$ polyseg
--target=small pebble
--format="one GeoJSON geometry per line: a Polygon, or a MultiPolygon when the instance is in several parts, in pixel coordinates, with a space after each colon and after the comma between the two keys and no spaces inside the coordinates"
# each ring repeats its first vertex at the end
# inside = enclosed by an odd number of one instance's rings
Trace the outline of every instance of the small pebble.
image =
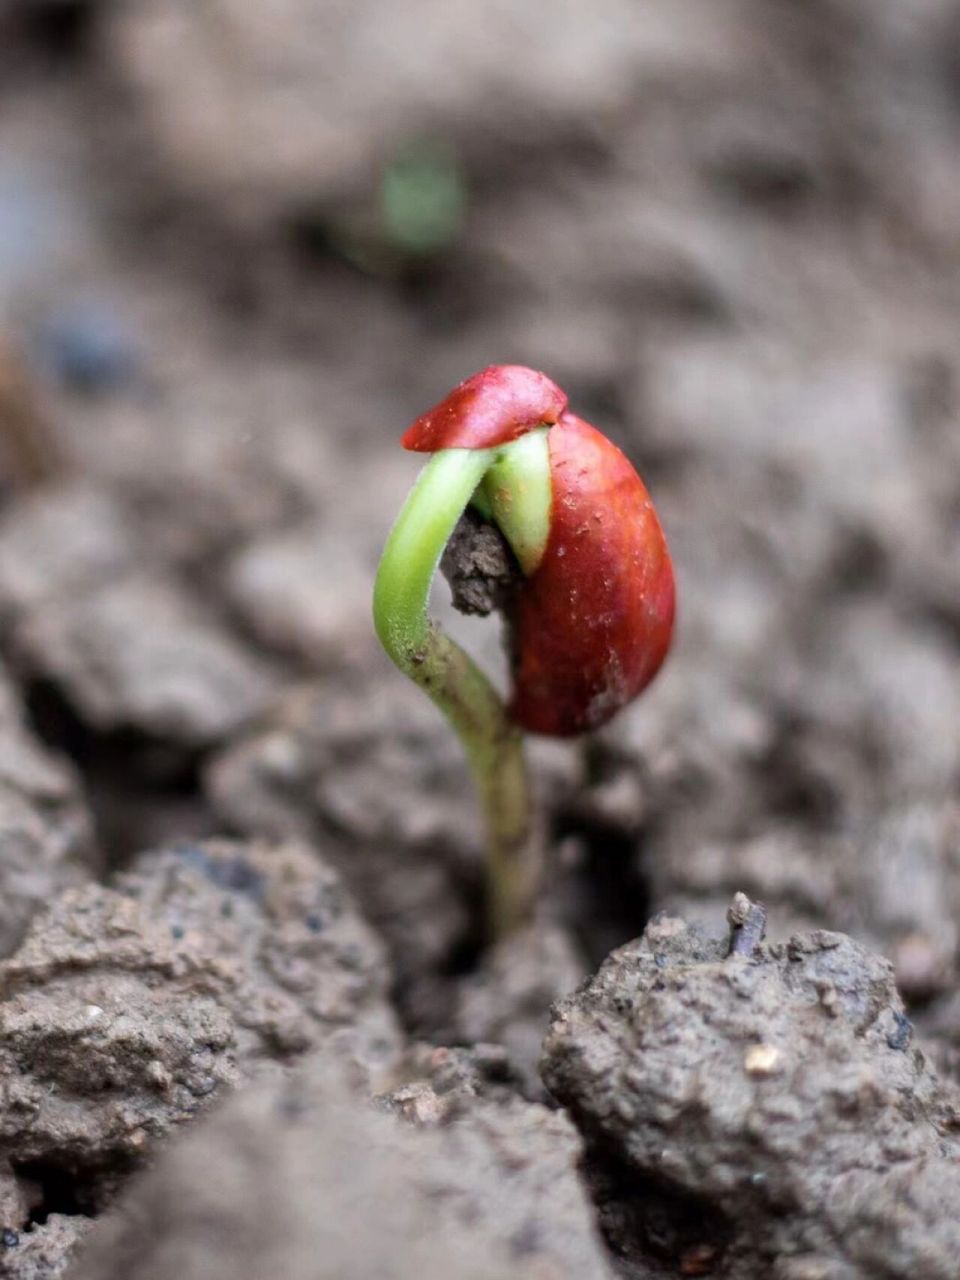
{"type": "Polygon", "coordinates": [[[782,1055],[780,1050],[775,1046],[767,1044],[760,1044],[749,1047],[744,1055],[744,1068],[750,1076],[769,1076],[777,1073],[781,1069],[782,1055]]]}
{"type": "Polygon", "coordinates": [[[136,372],[137,356],[134,343],[121,317],[105,304],[89,301],[64,305],[49,319],[41,336],[41,355],[59,381],[75,389],[88,392],[100,392],[113,389],[130,381],[136,372]]]}
{"type": "Polygon", "coordinates": [[[943,959],[937,952],[931,939],[922,933],[914,932],[900,939],[894,949],[893,957],[899,990],[909,996],[926,996],[935,991],[943,984],[945,967],[943,959]]]}
{"type": "Polygon", "coordinates": [[[154,1086],[163,1091],[167,1090],[170,1087],[172,1080],[170,1073],[161,1061],[157,1060],[153,1060],[146,1066],[146,1074],[148,1079],[154,1086]]]}
{"type": "Polygon", "coordinates": [[[817,990],[821,1007],[832,1017],[839,1017],[840,1010],[838,996],[836,989],[832,982],[824,981],[817,984],[817,990]]]}
{"type": "Polygon", "coordinates": [[[407,1121],[420,1126],[429,1126],[438,1124],[444,1117],[445,1109],[436,1093],[430,1088],[420,1085],[412,1085],[396,1092],[394,1096],[394,1104],[397,1110],[407,1121]]]}
{"type": "Polygon", "coordinates": [[[913,1025],[907,1017],[897,1011],[893,1011],[893,1016],[896,1026],[895,1030],[887,1036],[886,1041],[889,1048],[896,1051],[904,1051],[911,1042],[913,1034],[913,1025]]]}
{"type": "Polygon", "coordinates": [[[708,1244],[698,1244],[687,1250],[683,1255],[680,1261],[680,1275],[687,1277],[695,1277],[708,1276],[714,1273],[718,1255],[718,1247],[708,1244]]]}

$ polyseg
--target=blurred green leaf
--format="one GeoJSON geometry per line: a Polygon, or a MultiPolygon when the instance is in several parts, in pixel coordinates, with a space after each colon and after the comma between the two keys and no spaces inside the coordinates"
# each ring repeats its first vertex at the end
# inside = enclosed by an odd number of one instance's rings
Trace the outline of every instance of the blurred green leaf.
{"type": "Polygon", "coordinates": [[[381,206],[385,239],[394,247],[408,254],[433,254],[449,248],[460,237],[466,213],[467,195],[463,172],[453,148],[447,144],[435,141],[419,141],[407,145],[395,155],[383,174],[381,189],[381,206]]]}

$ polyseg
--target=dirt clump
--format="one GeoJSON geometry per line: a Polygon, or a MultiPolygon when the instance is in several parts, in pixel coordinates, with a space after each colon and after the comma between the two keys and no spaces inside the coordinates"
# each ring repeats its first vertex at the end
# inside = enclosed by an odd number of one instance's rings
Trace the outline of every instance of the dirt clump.
{"type": "Polygon", "coordinates": [[[285,842],[213,840],[148,852],[114,882],[119,892],[132,898],[150,915],[168,923],[173,943],[191,939],[205,951],[211,991],[220,986],[222,999],[237,1022],[236,1049],[245,1070],[256,1071],[258,1061],[289,1060],[318,1045],[337,1050],[376,1079],[387,1069],[400,1048],[400,1038],[388,995],[393,979],[382,942],[360,914],[339,873],[312,846],[291,839],[285,842]]]}
{"type": "Polygon", "coordinates": [[[162,575],[137,575],[104,584],[81,597],[63,597],[21,624],[16,633],[21,662],[35,675],[58,687],[87,723],[102,731],[130,729],[196,750],[226,737],[265,706],[273,687],[267,670],[209,617],[202,605],[162,575]]]}
{"type": "Polygon", "coordinates": [[[0,614],[7,624],[6,647],[23,679],[54,687],[79,720],[98,735],[129,730],[184,752],[200,750],[227,736],[263,707],[275,688],[268,664],[240,644],[196,591],[183,583],[161,557],[152,552],[142,518],[107,490],[81,483],[39,492],[4,515],[0,523],[0,614]]]}
{"type": "MultiPolygon", "coordinates": [[[[362,1075],[377,1080],[398,1053],[401,1041],[385,994],[390,978],[379,942],[357,915],[336,874],[306,848],[220,841],[150,853],[111,889],[96,884],[63,893],[34,923],[21,948],[0,965],[0,1157],[17,1178],[10,1191],[39,1181],[41,1207],[50,1212],[66,1197],[78,1213],[100,1209],[122,1179],[172,1128],[193,1117],[225,1090],[264,1071],[278,1070],[319,1045],[341,1055],[362,1075]]],[[[27,1191],[5,1226],[20,1231],[34,1210],[27,1191]]]]}
{"type": "Polygon", "coordinates": [[[485,616],[496,610],[503,609],[521,578],[520,570],[505,539],[496,526],[485,521],[469,507],[461,517],[443,552],[440,568],[451,589],[453,607],[462,613],[485,616]]]}
{"type": "Polygon", "coordinates": [[[376,1098],[378,1104],[413,1124],[430,1126],[448,1120],[472,1105],[472,1100],[480,1098],[502,1104],[513,1102],[525,1082],[512,1063],[509,1053],[502,1045],[477,1043],[466,1046],[439,1046],[424,1042],[411,1042],[394,1070],[390,1088],[376,1098]]]}
{"type": "Polygon", "coordinates": [[[424,1276],[487,1280],[506,1275],[523,1280],[546,1276],[611,1280],[613,1273],[602,1249],[576,1169],[581,1143],[565,1116],[515,1098],[509,1105],[473,1100],[442,1122],[419,1129],[346,1095],[323,1058],[294,1078],[243,1091],[208,1120],[172,1145],[95,1230],[74,1272],[76,1280],[101,1280],[135,1274],[143,1280],[252,1280],[274,1275],[299,1280],[424,1276]],[[376,1209],[376,1229],[371,1230],[370,1208],[376,1209]]]}
{"type": "Polygon", "coordinates": [[[100,486],[75,480],[71,483],[46,487],[8,508],[0,518],[0,609],[7,624],[16,627],[43,606],[67,595],[80,595],[131,570],[144,553],[136,522],[124,504],[100,486]]]}
{"type": "Polygon", "coordinates": [[[0,1277],[4,1280],[54,1280],[63,1275],[75,1255],[80,1244],[92,1225],[92,1220],[81,1214],[50,1213],[44,1222],[32,1224],[24,1231],[5,1230],[0,1235],[0,1277]]]}
{"type": "Polygon", "coordinates": [[[475,970],[460,980],[454,1018],[455,1037],[466,1045],[490,1043],[501,1045],[507,1051],[512,1068],[519,1073],[529,1094],[539,1096],[541,1089],[537,1070],[542,1042],[548,1027],[548,1012],[552,1004],[575,988],[586,975],[585,962],[570,934],[556,924],[539,921],[494,945],[481,956],[475,970]]]}
{"type": "Polygon", "coordinates": [[[379,651],[370,621],[370,580],[376,558],[364,555],[358,541],[329,526],[328,521],[314,519],[260,537],[232,552],[226,562],[222,583],[225,601],[242,626],[266,651],[279,654],[307,671],[369,668],[379,651]]]}
{"type": "Polygon", "coordinates": [[[0,956],[9,954],[20,941],[33,915],[61,890],[84,883],[96,870],[98,863],[90,816],[84,802],[80,781],[70,763],[45,748],[28,727],[24,711],[16,691],[5,672],[0,672],[0,879],[0,956]]]}
{"type": "Polygon", "coordinates": [[[590,16],[573,14],[558,24],[541,0],[521,7],[500,3],[491,8],[483,32],[474,28],[468,8],[451,9],[440,0],[419,0],[399,18],[387,0],[378,0],[360,14],[336,7],[318,9],[305,0],[287,0],[282,10],[256,16],[237,0],[219,0],[200,14],[189,4],[176,2],[161,12],[139,1],[116,11],[107,25],[104,54],[142,118],[143,131],[180,184],[233,214],[262,223],[360,184],[371,168],[431,119],[456,120],[475,142],[490,146],[566,128],[580,114],[613,110],[637,77],[657,75],[662,60],[675,71],[723,66],[737,47],[725,24],[703,0],[684,4],[686,23],[663,21],[651,7],[640,24],[625,0],[604,0],[590,16]],[[523,75],[504,73],[518,48],[523,48],[523,75]],[[246,107],[242,122],[234,114],[238,98],[246,107]]]}
{"type": "Polygon", "coordinates": [[[411,1018],[429,1014],[433,1027],[449,1021],[451,992],[435,976],[472,937],[482,906],[481,839],[468,774],[439,715],[417,690],[386,675],[375,695],[348,682],[303,685],[287,693],[258,725],[214,758],[207,773],[208,792],[219,819],[233,830],[275,838],[292,836],[321,844],[340,871],[368,917],[387,940],[411,1018]]]}
{"type": "MultiPolygon", "coordinates": [[[[780,1280],[866,1280],[915,1274],[946,1280],[955,1275],[960,1248],[956,1209],[960,1202],[960,1099],[952,1086],[940,1081],[913,1041],[913,1032],[893,983],[891,964],[845,937],[822,931],[796,936],[785,944],[759,945],[751,956],[732,954],[730,938],[714,938],[676,918],[660,917],[648,926],[643,938],[613,953],[593,980],[558,1005],[543,1056],[544,1082],[576,1119],[598,1164],[615,1168],[622,1189],[647,1187],[720,1215],[713,1243],[715,1274],[732,1277],[775,1276],[780,1280]]],[[[613,1242],[628,1251],[638,1245],[628,1238],[613,1242]]]]}

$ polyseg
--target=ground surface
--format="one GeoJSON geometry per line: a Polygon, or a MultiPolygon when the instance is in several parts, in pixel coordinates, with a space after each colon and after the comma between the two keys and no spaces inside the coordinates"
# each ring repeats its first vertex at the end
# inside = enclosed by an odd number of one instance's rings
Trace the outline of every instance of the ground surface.
{"type": "MultiPolygon", "coordinates": [[[[722,1280],[954,1280],[958,1272],[960,1011],[960,8],[955,1],[751,0],[507,4],[409,3],[15,0],[0,17],[0,1276],[114,1275],[235,1277],[345,1275],[718,1277],[722,1280]],[[636,460],[655,498],[677,563],[680,609],[677,649],[650,694],[586,747],[537,743],[532,754],[552,838],[542,922],[498,953],[480,955],[479,835],[467,780],[444,726],[376,651],[368,595],[380,544],[415,468],[395,445],[406,423],[466,374],[497,360],[542,366],[636,460]],[[731,948],[726,912],[736,890],[768,906],[768,943],[731,948]],[[388,1208],[375,1233],[351,1215],[341,1171],[388,1208]],[[335,1252],[347,1221],[356,1253],[335,1252]]],[[[472,648],[497,663],[496,626],[456,621],[472,648]]]]}

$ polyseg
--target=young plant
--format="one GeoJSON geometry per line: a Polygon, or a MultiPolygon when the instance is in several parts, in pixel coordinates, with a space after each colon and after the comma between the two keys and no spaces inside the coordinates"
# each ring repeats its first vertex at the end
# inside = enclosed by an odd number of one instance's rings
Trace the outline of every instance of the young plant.
{"type": "Polygon", "coordinates": [[[503,934],[527,919],[536,897],[540,855],[523,752],[522,731],[570,737],[599,727],[642,691],[659,669],[670,646],[674,615],[674,579],[666,542],[645,486],[626,457],[594,427],[567,411],[567,395],[544,374],[519,366],[492,366],[462,382],[447,398],[416,420],[402,438],[404,448],[431,455],[397,519],[383,553],[373,594],[376,633],[393,662],[428,693],[458,733],[472,768],[484,817],[488,848],[489,922],[493,934],[503,934]],[[471,505],[500,531],[516,558],[519,580],[503,609],[508,630],[512,688],[507,705],[467,654],[428,615],[429,592],[440,558],[463,513],[471,505]]]}

